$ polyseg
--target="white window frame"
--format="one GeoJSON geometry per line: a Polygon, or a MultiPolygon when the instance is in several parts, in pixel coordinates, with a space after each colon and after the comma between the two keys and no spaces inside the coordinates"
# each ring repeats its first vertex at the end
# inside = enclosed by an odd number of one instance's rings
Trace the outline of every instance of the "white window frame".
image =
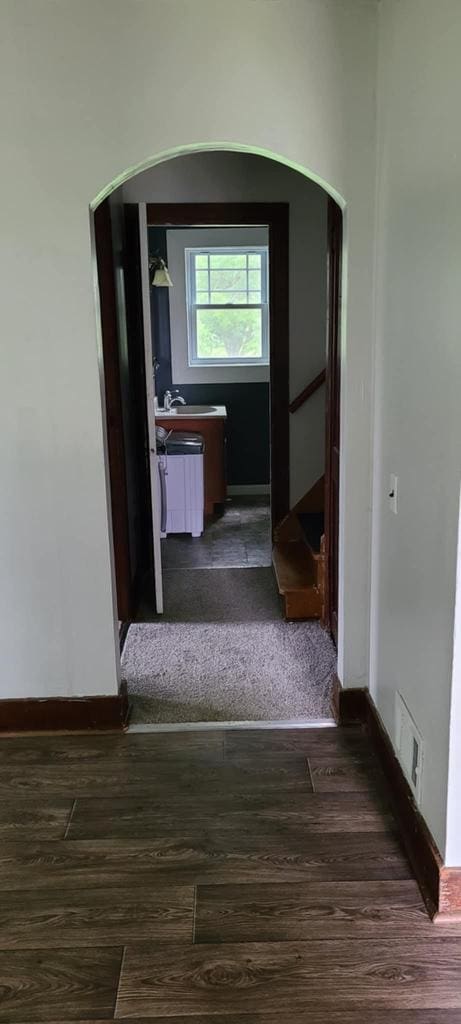
{"type": "MultiPolygon", "coordinates": [[[[189,367],[199,367],[268,366],[270,361],[269,330],[269,245],[248,246],[240,245],[216,246],[208,245],[188,247],[184,248],[187,316],[187,343],[189,367]],[[252,303],[201,304],[196,302],[195,275],[195,255],[220,255],[246,254],[247,258],[251,254],[261,254],[261,303],[252,303]],[[248,309],[255,308],[261,310],[261,329],[262,353],[261,357],[233,357],[207,358],[197,356],[197,341],[196,318],[197,309],[248,309]]],[[[252,290],[247,287],[245,290],[247,294],[252,290]]],[[[247,271],[255,268],[249,268],[247,260],[247,271]]]]}

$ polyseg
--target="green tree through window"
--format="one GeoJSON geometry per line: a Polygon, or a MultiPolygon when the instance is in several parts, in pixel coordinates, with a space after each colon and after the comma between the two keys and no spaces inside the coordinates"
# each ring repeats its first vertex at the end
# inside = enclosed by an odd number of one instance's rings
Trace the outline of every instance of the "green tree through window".
{"type": "Polygon", "coordinates": [[[268,343],[268,247],[186,249],[186,282],[188,306],[189,365],[224,363],[236,363],[267,364],[269,360],[268,343]]]}

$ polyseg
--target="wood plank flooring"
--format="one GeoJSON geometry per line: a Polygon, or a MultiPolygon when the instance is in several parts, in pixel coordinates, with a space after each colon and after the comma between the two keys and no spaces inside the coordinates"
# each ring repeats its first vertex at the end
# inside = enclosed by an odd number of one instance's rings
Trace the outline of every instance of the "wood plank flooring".
{"type": "Polygon", "coordinates": [[[315,730],[222,730],[114,736],[61,736],[0,739],[0,1024],[101,1024],[106,1020],[189,1024],[461,1024],[461,925],[432,925],[399,842],[387,802],[385,785],[364,734],[358,729],[315,730]]]}

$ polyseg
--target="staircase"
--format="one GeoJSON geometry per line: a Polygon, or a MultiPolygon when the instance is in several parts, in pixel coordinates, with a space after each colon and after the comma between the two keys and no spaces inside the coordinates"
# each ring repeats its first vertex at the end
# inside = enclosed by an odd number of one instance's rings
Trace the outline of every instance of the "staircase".
{"type": "Polygon", "coordinates": [[[324,612],[325,566],[324,509],[324,478],[322,477],[314,486],[288,514],[276,528],[272,559],[279,592],[284,602],[285,619],[322,619],[324,612]]]}

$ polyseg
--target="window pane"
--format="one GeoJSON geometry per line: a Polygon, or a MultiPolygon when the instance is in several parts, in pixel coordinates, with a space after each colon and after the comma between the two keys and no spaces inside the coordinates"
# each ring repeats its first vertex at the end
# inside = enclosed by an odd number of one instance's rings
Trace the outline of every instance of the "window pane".
{"type": "Polygon", "coordinates": [[[248,254],[248,264],[249,268],[261,268],[261,255],[258,253],[248,254]]]}
{"type": "Polygon", "coordinates": [[[230,253],[223,253],[221,254],[210,254],[210,267],[216,269],[226,268],[231,269],[246,268],[246,253],[238,253],[234,254],[230,253]]]}
{"type": "Polygon", "coordinates": [[[260,304],[261,302],[261,293],[259,292],[250,292],[248,295],[248,302],[251,304],[260,304]]]}
{"type": "Polygon", "coordinates": [[[204,290],[208,290],[208,271],[196,271],[196,291],[204,290]]]}
{"type": "Polygon", "coordinates": [[[253,270],[248,272],[248,288],[254,290],[261,290],[261,275],[260,271],[253,270]]]}
{"type": "MultiPolygon", "coordinates": [[[[228,304],[245,305],[248,303],[247,292],[225,292],[221,292],[211,292],[210,297],[210,301],[212,305],[228,304]]],[[[197,301],[200,305],[202,301],[199,295],[197,297],[197,301]]]]}
{"type": "Polygon", "coordinates": [[[198,309],[196,313],[197,321],[197,357],[202,359],[211,358],[262,358],[262,318],[260,309],[242,309],[204,310],[198,309]]]}
{"type": "Polygon", "coordinates": [[[196,270],[202,269],[208,267],[208,254],[195,254],[195,264],[196,270]]]}
{"type": "Polygon", "coordinates": [[[211,290],[222,291],[229,290],[233,291],[238,290],[246,291],[247,285],[246,274],[246,270],[223,270],[219,271],[211,270],[210,277],[211,290]]]}

